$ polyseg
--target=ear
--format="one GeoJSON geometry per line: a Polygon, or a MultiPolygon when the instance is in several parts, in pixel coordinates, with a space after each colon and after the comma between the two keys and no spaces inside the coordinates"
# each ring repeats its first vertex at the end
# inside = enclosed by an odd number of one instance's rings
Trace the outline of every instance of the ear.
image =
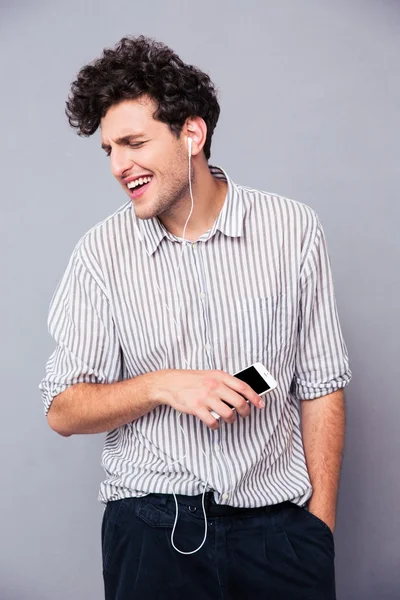
{"type": "Polygon", "coordinates": [[[205,144],[206,140],[207,132],[207,126],[204,120],[200,117],[192,117],[186,121],[185,134],[187,139],[188,149],[189,147],[189,143],[188,138],[191,138],[192,141],[191,146],[191,155],[195,156],[201,153],[205,144]]]}

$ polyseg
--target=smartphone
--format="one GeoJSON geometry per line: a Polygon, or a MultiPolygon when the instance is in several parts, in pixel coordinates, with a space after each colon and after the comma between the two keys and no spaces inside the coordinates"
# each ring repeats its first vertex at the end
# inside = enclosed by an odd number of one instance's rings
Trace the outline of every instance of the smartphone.
{"type": "MultiPolygon", "coordinates": [[[[258,362],[233,375],[248,384],[258,395],[263,396],[277,387],[277,382],[264,366],[258,362]]],[[[214,411],[210,411],[214,418],[220,419],[220,416],[214,411]]],[[[226,402],[224,402],[234,410],[236,409],[226,402]]]]}

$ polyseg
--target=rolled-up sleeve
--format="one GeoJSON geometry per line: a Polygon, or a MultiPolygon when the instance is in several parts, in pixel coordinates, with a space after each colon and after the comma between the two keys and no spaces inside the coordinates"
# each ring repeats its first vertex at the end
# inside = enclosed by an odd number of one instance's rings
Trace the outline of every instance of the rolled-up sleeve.
{"type": "Polygon", "coordinates": [[[85,265],[80,254],[79,244],[71,257],[64,275],[58,285],[51,302],[48,319],[49,332],[56,342],[56,347],[47,362],[45,375],[39,385],[42,395],[46,416],[54,398],[73,384],[82,383],[111,383],[119,380],[121,376],[121,355],[120,346],[109,304],[105,291],[85,265]]]}
{"type": "Polygon", "coordinates": [[[311,400],[321,396],[326,395],[346,386],[351,379],[348,356],[339,321],[335,297],[330,263],[323,228],[316,216],[313,239],[304,262],[300,277],[300,306],[298,328],[298,339],[296,356],[295,371],[292,387],[293,394],[298,399],[311,400]]]}

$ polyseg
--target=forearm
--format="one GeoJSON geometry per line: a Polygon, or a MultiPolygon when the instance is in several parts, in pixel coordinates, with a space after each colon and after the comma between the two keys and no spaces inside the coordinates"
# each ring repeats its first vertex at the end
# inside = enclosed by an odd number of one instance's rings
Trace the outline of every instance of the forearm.
{"type": "Polygon", "coordinates": [[[313,489],[313,494],[309,504],[309,510],[328,524],[333,531],[336,518],[336,507],[344,441],[345,425],[345,410],[343,389],[331,394],[312,400],[301,401],[302,415],[302,428],[303,442],[307,466],[313,489]]]}
{"type": "Polygon", "coordinates": [[[54,398],[48,414],[48,422],[51,428],[61,435],[66,436],[77,434],[99,433],[112,430],[127,423],[131,422],[149,412],[158,406],[159,402],[154,399],[152,384],[154,374],[150,373],[127,380],[111,384],[95,384],[81,383],[72,386],[54,398]]]}

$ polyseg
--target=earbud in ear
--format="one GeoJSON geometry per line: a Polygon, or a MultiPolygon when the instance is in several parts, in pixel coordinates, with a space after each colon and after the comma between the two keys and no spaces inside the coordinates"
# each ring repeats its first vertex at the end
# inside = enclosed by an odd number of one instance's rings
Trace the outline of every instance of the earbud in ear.
{"type": "Polygon", "coordinates": [[[193,139],[190,137],[188,137],[188,153],[189,157],[191,157],[192,151],[192,147],[193,139]]]}

